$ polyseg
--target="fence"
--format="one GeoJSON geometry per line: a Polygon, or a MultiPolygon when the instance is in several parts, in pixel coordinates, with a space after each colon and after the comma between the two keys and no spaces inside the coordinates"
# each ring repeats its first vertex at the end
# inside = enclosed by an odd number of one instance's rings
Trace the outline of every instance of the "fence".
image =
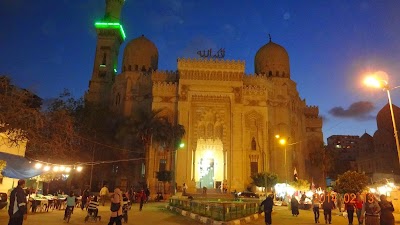
{"type": "Polygon", "coordinates": [[[260,205],[259,201],[240,202],[234,201],[227,202],[211,201],[204,201],[184,199],[170,198],[169,205],[175,207],[203,216],[208,217],[215,220],[222,221],[228,221],[248,216],[257,213],[260,205]]]}

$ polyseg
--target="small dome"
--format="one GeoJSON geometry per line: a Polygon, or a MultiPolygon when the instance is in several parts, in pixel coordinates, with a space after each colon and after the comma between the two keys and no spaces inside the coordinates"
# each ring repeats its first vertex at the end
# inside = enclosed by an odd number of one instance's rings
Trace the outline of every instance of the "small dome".
{"type": "Polygon", "coordinates": [[[373,137],[369,134],[365,132],[360,138],[361,139],[368,141],[373,140],[373,137]]]}
{"type": "MultiPolygon", "coordinates": [[[[385,130],[393,132],[393,126],[392,119],[391,115],[390,108],[389,104],[386,104],[378,113],[376,118],[378,130],[385,129],[385,130]]],[[[400,123],[399,119],[396,118],[400,118],[400,108],[395,105],[393,105],[393,110],[397,127],[399,127],[400,123]]]]}
{"type": "Polygon", "coordinates": [[[255,56],[255,74],[266,74],[270,76],[279,77],[290,77],[290,73],[289,58],[287,51],[281,46],[275,43],[270,40],[270,42],[261,47],[257,52],[255,56]]]}
{"type": "Polygon", "coordinates": [[[158,69],[158,50],[154,43],[152,42],[143,35],[130,41],[126,46],[124,50],[122,69],[124,73],[124,71],[150,71],[158,69]]]}

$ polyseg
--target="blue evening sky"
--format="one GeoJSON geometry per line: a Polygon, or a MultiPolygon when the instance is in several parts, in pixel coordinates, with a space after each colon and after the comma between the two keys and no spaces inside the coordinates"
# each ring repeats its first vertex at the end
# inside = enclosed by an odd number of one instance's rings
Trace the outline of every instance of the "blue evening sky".
{"type": "MultiPolygon", "coordinates": [[[[385,91],[368,89],[361,85],[361,76],[368,71],[382,70],[389,74],[387,78],[392,86],[400,85],[400,0],[367,1],[283,0],[259,0],[245,1],[223,0],[127,0],[122,12],[122,20],[128,40],[120,48],[120,63],[122,59],[123,49],[128,41],[143,34],[155,43],[159,51],[159,70],[176,70],[176,61],[177,57],[194,58],[198,50],[209,48],[218,49],[224,47],[226,52],[225,59],[244,60],[246,64],[246,73],[254,74],[254,57],[258,49],[268,42],[269,32],[274,42],[285,47],[289,54],[292,80],[296,82],[301,98],[306,99],[307,104],[319,106],[320,112],[324,119],[323,131],[324,139],[335,134],[361,135],[366,131],[372,136],[376,129],[375,115],[388,102],[385,91]]],[[[32,90],[43,98],[53,98],[67,88],[77,97],[82,96],[87,89],[92,72],[96,42],[96,35],[93,23],[104,16],[105,0],[1,0],[0,5],[0,20],[2,31],[0,35],[0,74],[10,76],[17,85],[32,90]]],[[[393,103],[400,106],[400,88],[391,91],[393,103]]]]}

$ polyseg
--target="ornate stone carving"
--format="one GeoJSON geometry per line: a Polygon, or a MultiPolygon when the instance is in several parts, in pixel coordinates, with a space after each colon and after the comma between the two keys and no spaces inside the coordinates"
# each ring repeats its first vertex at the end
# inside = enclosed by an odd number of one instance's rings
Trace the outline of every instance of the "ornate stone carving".
{"type": "Polygon", "coordinates": [[[180,101],[187,101],[187,97],[188,87],[187,85],[182,85],[181,88],[179,98],[180,101]]]}
{"type": "Polygon", "coordinates": [[[245,69],[245,63],[244,61],[236,60],[227,60],[205,59],[190,59],[178,58],[178,71],[185,70],[211,71],[216,71],[233,72],[244,73],[245,69]]]}
{"type": "Polygon", "coordinates": [[[267,104],[270,106],[275,107],[286,107],[288,105],[288,101],[283,101],[271,100],[267,100],[267,104]]]}
{"type": "Polygon", "coordinates": [[[242,100],[242,88],[238,87],[235,87],[233,91],[234,92],[235,100],[236,103],[240,103],[242,100]]]}

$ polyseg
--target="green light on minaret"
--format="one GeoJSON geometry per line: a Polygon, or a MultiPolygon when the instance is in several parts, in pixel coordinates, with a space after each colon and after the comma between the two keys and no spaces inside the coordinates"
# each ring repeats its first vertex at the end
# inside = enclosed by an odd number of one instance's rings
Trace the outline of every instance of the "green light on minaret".
{"type": "Polygon", "coordinates": [[[114,72],[117,73],[117,69],[114,68],[114,72]]]}
{"type": "Polygon", "coordinates": [[[119,29],[120,32],[123,39],[124,41],[126,37],[126,35],[124,31],[123,26],[119,23],[115,23],[99,22],[95,22],[95,26],[96,28],[113,29],[119,29]]]}

